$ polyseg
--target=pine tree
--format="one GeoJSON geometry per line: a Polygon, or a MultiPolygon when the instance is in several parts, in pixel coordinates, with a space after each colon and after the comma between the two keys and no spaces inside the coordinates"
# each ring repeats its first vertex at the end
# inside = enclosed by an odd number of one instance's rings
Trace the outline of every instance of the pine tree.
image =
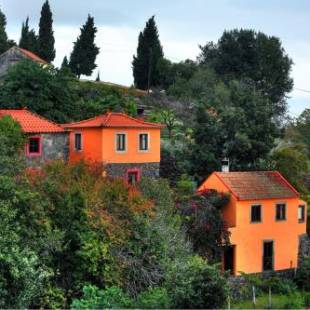
{"type": "Polygon", "coordinates": [[[55,56],[56,52],[54,48],[55,40],[54,38],[52,25],[53,23],[52,14],[48,0],[46,0],[42,7],[41,14],[41,16],[39,24],[38,47],[38,54],[40,57],[48,62],[52,62],[55,58],[55,56]]]}
{"type": "Polygon", "coordinates": [[[71,54],[69,66],[70,66],[72,72],[78,76],[78,79],[83,74],[88,76],[92,74],[93,70],[98,66],[94,63],[99,52],[99,48],[95,44],[95,37],[97,29],[94,25],[94,18],[89,15],[88,14],[88,18],[85,24],[82,26],[80,35],[74,43],[74,47],[71,54]]]}
{"type": "Polygon", "coordinates": [[[34,29],[29,29],[29,17],[27,17],[25,22],[22,23],[21,37],[19,43],[19,47],[26,49],[32,52],[37,53],[37,37],[35,33],[34,29]]]}
{"type": "Polygon", "coordinates": [[[0,54],[6,51],[9,47],[8,42],[8,38],[6,32],[6,18],[3,12],[0,9],[0,54]]]}
{"type": "Polygon", "coordinates": [[[156,86],[159,85],[159,74],[157,65],[159,61],[163,58],[163,52],[161,44],[160,45],[158,30],[155,22],[155,18],[153,15],[147,22],[143,32],[140,32],[138,40],[137,55],[133,57],[133,70],[134,82],[136,87],[142,89],[148,89],[152,86],[156,86]]]}

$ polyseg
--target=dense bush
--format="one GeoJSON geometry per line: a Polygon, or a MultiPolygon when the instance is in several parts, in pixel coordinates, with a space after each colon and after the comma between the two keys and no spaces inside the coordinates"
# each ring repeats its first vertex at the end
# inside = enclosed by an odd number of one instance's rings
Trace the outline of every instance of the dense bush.
{"type": "Polygon", "coordinates": [[[299,268],[297,272],[296,283],[297,281],[298,286],[307,291],[310,291],[310,257],[306,257],[303,262],[299,268]]]}
{"type": "Polygon", "coordinates": [[[136,303],[136,307],[140,308],[141,309],[170,309],[172,303],[169,296],[167,291],[165,288],[155,287],[156,288],[151,288],[143,292],[138,295],[136,303]]]}
{"type": "Polygon", "coordinates": [[[208,264],[205,260],[198,256],[194,256],[184,262],[180,262],[173,267],[169,272],[167,276],[166,284],[168,292],[172,301],[172,308],[198,309],[209,308],[207,309],[218,308],[223,308],[226,304],[228,296],[228,288],[226,280],[220,271],[216,267],[208,265],[208,264]]]}

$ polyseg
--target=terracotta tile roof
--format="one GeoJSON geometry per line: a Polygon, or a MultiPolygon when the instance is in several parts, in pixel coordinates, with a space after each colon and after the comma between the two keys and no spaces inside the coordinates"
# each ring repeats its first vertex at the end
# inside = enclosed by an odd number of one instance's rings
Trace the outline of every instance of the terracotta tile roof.
{"type": "Polygon", "coordinates": [[[47,62],[32,52],[22,48],[18,47],[15,47],[20,51],[27,57],[39,63],[46,64],[47,62]]]}
{"type": "Polygon", "coordinates": [[[7,53],[14,52],[21,54],[26,57],[32,60],[41,64],[46,64],[48,63],[37,55],[30,51],[16,46],[14,46],[12,47],[0,55],[0,57],[1,57],[7,54],[7,53]]]}
{"type": "Polygon", "coordinates": [[[239,200],[248,200],[271,199],[275,198],[279,199],[284,198],[290,198],[299,197],[299,194],[287,180],[277,171],[253,171],[249,172],[215,172],[215,174],[226,186],[235,197],[239,200]]]}
{"type": "Polygon", "coordinates": [[[142,121],[144,120],[134,118],[122,113],[106,113],[90,119],[78,122],[66,124],[62,125],[66,128],[74,128],[95,127],[128,128],[162,128],[165,126],[157,123],[153,123],[142,121]]]}
{"type": "Polygon", "coordinates": [[[10,116],[19,123],[24,133],[50,133],[63,132],[65,131],[63,127],[44,118],[31,112],[26,109],[11,110],[7,109],[8,110],[0,110],[0,117],[8,115],[10,116]]]}

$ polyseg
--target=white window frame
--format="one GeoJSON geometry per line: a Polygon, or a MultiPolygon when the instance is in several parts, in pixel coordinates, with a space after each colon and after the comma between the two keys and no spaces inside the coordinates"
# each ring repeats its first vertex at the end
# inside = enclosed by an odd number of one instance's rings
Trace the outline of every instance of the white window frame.
{"type": "Polygon", "coordinates": [[[307,214],[306,213],[306,206],[303,204],[299,204],[298,207],[297,211],[297,215],[298,223],[305,223],[306,221],[307,214]],[[299,216],[299,214],[300,216],[299,211],[302,207],[303,211],[303,219],[300,219],[299,216]]]}
{"type": "Polygon", "coordinates": [[[148,132],[139,132],[138,135],[137,139],[138,141],[138,152],[144,153],[149,152],[151,148],[150,139],[150,133],[148,132]],[[140,135],[147,135],[148,143],[148,148],[145,150],[140,149],[140,135]]]}
{"type": "Polygon", "coordinates": [[[118,153],[123,153],[127,152],[127,133],[125,132],[116,132],[115,135],[115,152],[118,153]],[[124,150],[118,150],[117,147],[117,141],[118,135],[124,135],[125,137],[125,146],[124,150]]]}

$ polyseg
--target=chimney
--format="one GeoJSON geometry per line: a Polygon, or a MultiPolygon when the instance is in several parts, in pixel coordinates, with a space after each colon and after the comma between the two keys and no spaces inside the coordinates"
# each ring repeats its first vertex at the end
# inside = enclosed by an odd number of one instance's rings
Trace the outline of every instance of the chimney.
{"type": "Polygon", "coordinates": [[[226,158],[223,158],[221,162],[222,166],[222,172],[228,173],[230,168],[229,167],[229,159],[225,157],[226,158]]]}

